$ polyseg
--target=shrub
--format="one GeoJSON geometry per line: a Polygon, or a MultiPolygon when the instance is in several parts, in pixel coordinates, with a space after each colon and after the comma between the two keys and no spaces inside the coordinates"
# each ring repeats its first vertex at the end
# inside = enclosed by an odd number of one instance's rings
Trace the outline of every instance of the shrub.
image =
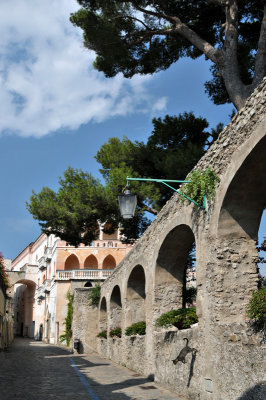
{"type": "Polygon", "coordinates": [[[91,289],[89,295],[90,301],[90,305],[94,305],[98,307],[101,296],[101,288],[100,283],[98,283],[93,287],[91,289]]]}
{"type": "Polygon", "coordinates": [[[196,309],[192,307],[190,308],[181,308],[177,310],[173,310],[169,312],[162,315],[157,319],[156,324],[159,327],[165,327],[174,326],[180,329],[185,329],[190,328],[191,325],[196,323],[198,322],[198,318],[196,314],[196,309]]]}
{"type": "Polygon", "coordinates": [[[107,331],[106,330],[102,330],[102,331],[98,333],[97,337],[107,339],[107,331]]]}
{"type": "Polygon", "coordinates": [[[120,327],[116,327],[116,328],[111,329],[109,333],[110,337],[116,337],[121,338],[122,332],[121,328],[120,327]]]}
{"type": "Polygon", "coordinates": [[[135,323],[130,326],[126,328],[125,335],[129,336],[136,335],[145,335],[146,333],[146,322],[142,321],[135,323]]]}
{"type": "Polygon", "coordinates": [[[247,313],[248,317],[252,319],[255,324],[258,328],[262,328],[265,327],[266,323],[266,287],[262,288],[255,292],[253,292],[252,297],[247,307],[247,313]]]}

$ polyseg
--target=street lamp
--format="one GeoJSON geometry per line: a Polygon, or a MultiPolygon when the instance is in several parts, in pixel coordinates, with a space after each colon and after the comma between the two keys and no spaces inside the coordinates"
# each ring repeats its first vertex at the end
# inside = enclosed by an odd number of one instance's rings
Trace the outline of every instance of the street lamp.
{"type": "Polygon", "coordinates": [[[170,186],[168,182],[183,183],[188,183],[191,181],[175,180],[156,179],[136,178],[131,178],[127,177],[127,182],[126,187],[123,192],[123,194],[118,196],[118,200],[120,209],[121,216],[125,219],[129,219],[133,218],[135,211],[137,203],[137,196],[130,193],[129,186],[129,181],[151,181],[164,184],[188,200],[196,205],[200,208],[206,210],[206,195],[204,198],[203,206],[199,204],[192,199],[171,186],[170,186]]]}
{"type": "Polygon", "coordinates": [[[126,188],[123,193],[123,194],[118,196],[118,200],[120,209],[121,216],[125,219],[129,219],[133,218],[135,211],[137,203],[137,196],[130,193],[130,191],[128,187],[126,187],[126,188]]]}

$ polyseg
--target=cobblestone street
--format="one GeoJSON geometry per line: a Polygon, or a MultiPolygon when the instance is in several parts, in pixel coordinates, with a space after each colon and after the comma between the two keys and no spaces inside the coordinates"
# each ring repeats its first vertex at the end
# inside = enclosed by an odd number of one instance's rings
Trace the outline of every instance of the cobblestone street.
{"type": "Polygon", "coordinates": [[[0,353],[0,400],[43,400],[47,399],[74,400],[140,400],[144,399],[151,400],[172,400],[181,398],[174,394],[130,370],[94,355],[74,355],[59,347],[48,345],[28,339],[17,338],[7,351],[0,353]]]}

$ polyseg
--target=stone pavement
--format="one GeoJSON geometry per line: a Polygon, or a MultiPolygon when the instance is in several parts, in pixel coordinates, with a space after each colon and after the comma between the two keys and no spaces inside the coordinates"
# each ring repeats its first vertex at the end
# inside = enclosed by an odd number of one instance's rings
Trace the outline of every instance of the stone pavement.
{"type": "Polygon", "coordinates": [[[94,355],[74,355],[59,347],[45,344],[27,339],[17,338],[7,351],[0,353],[0,400],[100,400],[176,400],[181,398],[142,376],[110,361],[94,355]]]}

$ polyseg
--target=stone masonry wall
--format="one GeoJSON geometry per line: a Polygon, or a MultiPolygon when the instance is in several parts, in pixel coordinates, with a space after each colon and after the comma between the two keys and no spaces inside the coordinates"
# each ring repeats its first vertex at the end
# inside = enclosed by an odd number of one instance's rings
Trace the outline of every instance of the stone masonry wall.
{"type": "Polygon", "coordinates": [[[182,202],[175,193],[134,247],[103,284],[101,289],[102,297],[100,306],[106,302],[107,330],[113,327],[112,303],[113,293],[120,294],[121,308],[119,316],[123,333],[121,339],[98,339],[95,347],[102,355],[141,373],[152,376],[157,381],[175,390],[180,398],[207,400],[261,400],[266,398],[265,374],[266,346],[261,333],[254,333],[246,317],[246,306],[253,291],[257,289],[256,238],[262,211],[266,203],[266,189],[262,182],[266,182],[266,77],[247,102],[245,107],[237,114],[195,168],[203,170],[208,166],[216,171],[220,179],[213,202],[208,202],[207,212],[182,202]],[[155,326],[156,318],[163,313],[176,308],[180,302],[183,269],[188,247],[195,240],[196,244],[197,272],[197,305],[198,325],[183,331],[174,328],[164,330],[155,326]],[[131,315],[137,314],[138,301],[142,298],[141,309],[144,314],[147,326],[145,336],[127,337],[123,334],[131,315]],[[178,362],[175,366],[172,361],[184,346],[184,336],[189,339],[190,346],[197,350],[194,355],[188,354],[185,364],[178,362]],[[140,284],[145,287],[145,296],[139,294],[137,289],[140,284]],[[130,280],[133,275],[135,280],[133,287],[130,280]],[[143,275],[135,273],[143,269],[143,275]]]}

